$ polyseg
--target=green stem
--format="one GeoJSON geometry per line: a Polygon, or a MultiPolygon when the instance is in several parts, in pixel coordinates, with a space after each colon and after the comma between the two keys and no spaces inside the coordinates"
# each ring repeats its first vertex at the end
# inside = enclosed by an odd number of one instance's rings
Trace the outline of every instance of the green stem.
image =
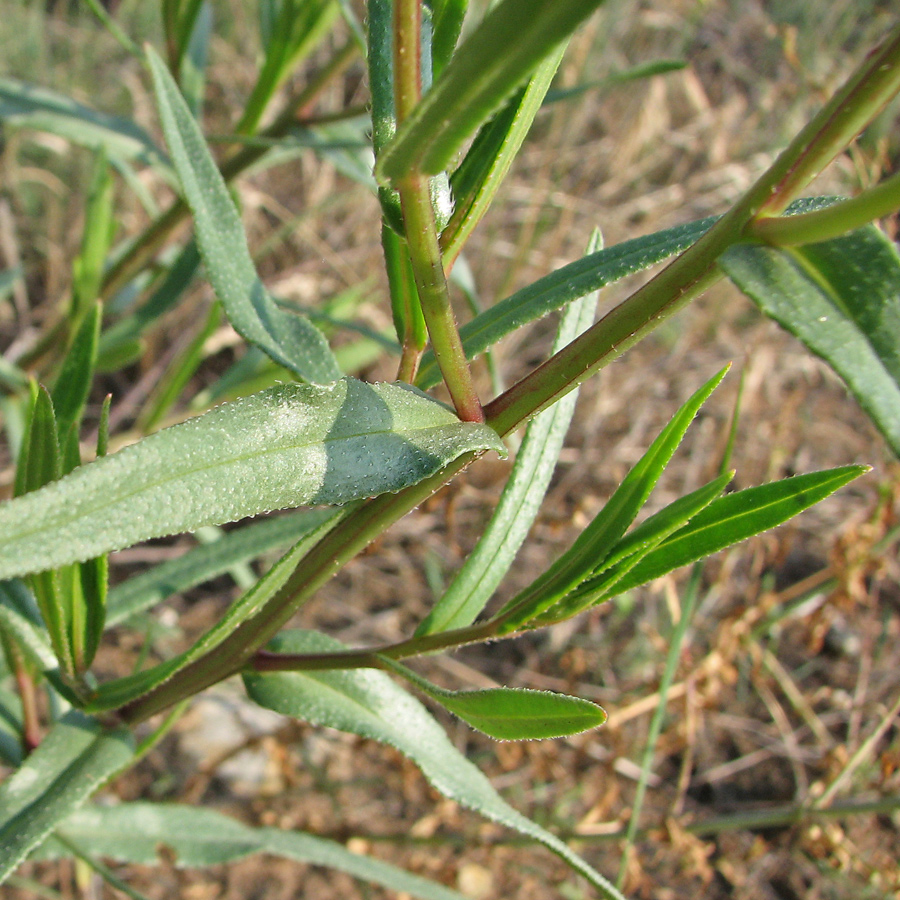
{"type": "MultiPolygon", "coordinates": [[[[481,404],[474,387],[451,305],[431,198],[430,179],[411,172],[395,184],[399,195],[409,253],[423,315],[438,364],[458,414],[463,421],[480,422],[484,420],[481,404]]],[[[394,108],[398,128],[421,100],[422,89],[421,54],[421,0],[395,0],[393,12],[393,52],[394,108]]]]}
{"type": "Polygon", "coordinates": [[[879,113],[900,89],[900,23],[897,24],[878,47],[874,48],[842,87],[797,136],[783,153],[771,171],[779,173],[779,177],[771,182],[769,196],[759,210],[762,216],[779,215],[827,164],[847,147],[853,140],[879,113]]]}
{"type": "Polygon", "coordinates": [[[178,672],[170,679],[136,700],[120,708],[114,715],[121,721],[134,724],[242,670],[256,654],[310,597],[351,559],[396,521],[430,496],[477,457],[477,453],[467,453],[453,462],[441,472],[396,494],[385,494],[355,508],[313,547],[281,589],[251,618],[243,622],[217,646],[178,672]]]}
{"type": "Polygon", "coordinates": [[[791,216],[759,218],[750,225],[749,234],[764,242],[778,247],[793,246],[821,242],[836,238],[878,219],[883,218],[900,209],[900,171],[884,181],[856,196],[820,210],[791,216]]]}
{"type": "MultiPolygon", "coordinates": [[[[186,203],[179,198],[174,201],[133,243],[126,253],[105,273],[99,296],[105,300],[113,296],[151,262],[173,233],[189,216],[190,211],[186,203]]],[[[330,61],[301,92],[289,100],[280,114],[261,134],[262,138],[273,139],[284,137],[296,122],[297,111],[310,104],[330,81],[343,71],[356,56],[357,48],[355,41],[350,39],[338,50],[330,61]]],[[[235,151],[220,167],[223,180],[230,182],[265,155],[271,146],[265,141],[258,145],[246,145],[235,151]]]]}
{"type": "Polygon", "coordinates": [[[490,640],[496,636],[496,623],[492,621],[486,623],[429,635],[422,636],[368,650],[351,650],[343,652],[316,654],[285,654],[261,651],[252,658],[249,665],[253,670],[262,672],[370,668],[385,668],[379,657],[397,660],[490,640]]]}
{"type": "MultiPolygon", "coordinates": [[[[494,401],[488,409],[490,424],[503,435],[574,387],[706,287],[718,280],[716,260],[725,249],[744,238],[747,227],[801,157],[808,157],[808,147],[793,143],[737,204],[710,231],[633,296],[535,372],[494,401]]],[[[253,618],[243,623],[222,643],[151,692],[117,711],[122,720],[135,723],[241,670],[309,597],[348,561],[390,525],[427,498],[478,456],[468,453],[436,475],[397,494],[386,494],[354,509],[312,549],[282,589],[253,618]]],[[[828,106],[812,123],[820,122],[815,134],[822,133],[820,118],[828,116],[828,106]]]]}
{"type": "Polygon", "coordinates": [[[459,416],[463,421],[478,422],[484,421],[483,411],[473,383],[453,313],[439,247],[429,188],[429,178],[411,174],[398,183],[410,256],[423,314],[437,362],[459,416]]]}
{"type": "Polygon", "coordinates": [[[734,207],[694,244],[634,294],[569,345],[484,408],[487,422],[503,435],[568,393],[721,278],[716,261],[731,245],[747,238],[759,214],[778,215],[812,179],[900,89],[900,24],[879,49],[870,54],[837,95],[812,120],[734,207]]]}
{"type": "Polygon", "coordinates": [[[408,117],[420,100],[422,91],[421,70],[421,11],[420,0],[394,0],[393,15],[393,64],[395,117],[398,127],[408,117]]]}

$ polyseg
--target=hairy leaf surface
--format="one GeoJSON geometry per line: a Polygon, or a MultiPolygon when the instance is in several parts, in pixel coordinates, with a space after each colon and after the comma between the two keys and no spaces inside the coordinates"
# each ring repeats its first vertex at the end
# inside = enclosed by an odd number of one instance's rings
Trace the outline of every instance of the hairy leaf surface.
{"type": "Polygon", "coordinates": [[[220,407],[78,469],[62,479],[0,506],[0,579],[53,568],[156,537],[235,520],[270,510],[305,505],[339,504],[400,489],[425,478],[465,452],[492,449],[505,452],[495,432],[483,425],[461,423],[449,409],[408,386],[387,384],[371,385],[345,378],[329,386],[285,384],[220,407]]]}

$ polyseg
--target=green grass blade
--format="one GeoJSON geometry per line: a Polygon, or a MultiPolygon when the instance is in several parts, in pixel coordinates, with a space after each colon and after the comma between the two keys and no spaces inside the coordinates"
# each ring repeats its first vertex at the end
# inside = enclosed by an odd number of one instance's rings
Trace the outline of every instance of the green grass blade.
{"type": "Polygon", "coordinates": [[[225,573],[234,565],[250,562],[264,554],[281,549],[297,541],[333,515],[331,510],[303,510],[286,516],[265,519],[227,533],[214,543],[197,546],[178,558],[169,560],[115,586],[109,592],[107,621],[110,626],[120,624],[130,617],[155,605],[168,597],[225,573]]]}
{"type": "Polygon", "coordinates": [[[873,224],[831,241],[786,249],[741,244],[726,252],[719,263],[727,274],[760,308],[824,360],[839,374],[896,454],[900,456],[900,255],[891,241],[873,224]]]}
{"type": "MultiPolygon", "coordinates": [[[[254,828],[212,809],[184,805],[137,802],[105,806],[89,806],[76,811],[56,830],[63,836],[72,836],[98,856],[119,862],[153,866],[159,864],[159,846],[167,847],[178,867],[205,867],[239,860],[256,853],[264,853],[345,872],[365,882],[381,885],[389,890],[426,900],[465,900],[462,895],[444,886],[375,859],[349,851],[340,843],[297,831],[284,831],[274,828],[254,828]]],[[[51,837],[35,856],[40,859],[56,859],[70,856],[65,847],[51,837]]]]}
{"type": "Polygon", "coordinates": [[[599,706],[581,698],[546,691],[506,688],[460,691],[445,690],[429,682],[407,667],[387,657],[380,657],[384,666],[407,680],[423,693],[434,700],[475,729],[497,740],[527,740],[553,738],[572,735],[600,726],[606,721],[606,714],[599,706]]]}
{"type": "Polygon", "coordinates": [[[81,467],[44,488],[0,505],[0,579],[84,560],[147,539],[229,521],[275,509],[304,505],[340,504],[401,489],[435,473],[465,452],[492,449],[505,452],[496,434],[489,426],[460,422],[450,409],[405,385],[368,385],[349,378],[328,386],[286,384],[218,408],[81,467]]]}
{"type": "Polygon", "coordinates": [[[500,634],[509,633],[523,627],[533,618],[551,607],[588,577],[612,551],[636,517],[671,458],[700,408],[727,372],[727,367],[715,375],[682,406],[639,461],[631,470],[598,515],[561,557],[528,588],[507,604],[498,614],[503,618],[500,634]]]}
{"type": "MultiPolygon", "coordinates": [[[[607,897],[621,899],[621,895],[598,873],[569,849],[567,845],[537,824],[510,807],[498,794],[484,775],[457,750],[440,727],[420,703],[382,672],[371,670],[347,671],[296,671],[273,674],[244,673],[244,682],[251,697],[261,705],[314,724],[332,727],[379,741],[393,746],[416,763],[430,783],[445,796],[545,845],[607,897]]],[[[335,652],[344,649],[343,644],[327,636],[311,632],[291,631],[278,635],[267,647],[274,652],[299,653],[335,652]]]]}
{"type": "Polygon", "coordinates": [[[19,496],[32,492],[59,478],[62,471],[62,460],[54,405],[50,395],[44,387],[31,382],[31,401],[26,429],[17,466],[14,489],[14,495],[19,496]]]}
{"type": "Polygon", "coordinates": [[[462,28],[468,6],[468,0],[436,0],[432,3],[433,19],[432,57],[435,76],[439,75],[447,65],[455,50],[462,28]]]}
{"type": "MultiPolygon", "coordinates": [[[[576,390],[536,418],[529,425],[495,512],[476,545],[448,588],[417,630],[417,636],[470,625],[482,611],[511,566],[537,515],[556,466],[577,400],[576,390]]],[[[554,347],[554,353],[587,328],[593,321],[598,296],[594,294],[572,302],[563,314],[554,347]]],[[[587,252],[596,249],[601,239],[596,233],[587,252]]]]}
{"type": "MultiPolygon", "coordinates": [[[[717,219],[712,217],[624,242],[588,255],[563,267],[503,300],[460,328],[460,334],[467,357],[472,360],[507,335],[576,299],[632,274],[643,270],[691,246],[717,219]]],[[[428,351],[423,358],[416,384],[424,390],[439,384],[440,376],[432,351],[428,351]]]]}
{"type": "Polygon", "coordinates": [[[205,359],[204,349],[208,341],[220,326],[222,318],[222,308],[220,303],[215,302],[208,311],[204,322],[187,344],[175,356],[161,375],[145,405],[137,418],[136,427],[141,434],[153,431],[176,402],[205,359]]]}
{"type": "Polygon", "coordinates": [[[540,64],[562,42],[601,4],[602,0],[503,0],[491,9],[479,25],[458,48],[431,88],[385,149],[375,169],[380,181],[390,182],[416,171],[433,175],[445,170],[464,142],[540,64]]]}
{"type": "Polygon", "coordinates": [[[798,476],[729,494],[714,501],[682,528],[652,551],[615,586],[616,593],[621,593],[778,525],[823,499],[869,470],[867,466],[848,466],[798,476]]]}
{"type": "Polygon", "coordinates": [[[0,884],[12,873],[32,849],[42,842],[55,826],[88,799],[95,789],[132,759],[133,747],[130,734],[124,728],[106,732],[98,723],[73,712],[66,715],[49,733],[39,747],[29,757],[27,763],[0,785],[0,884]]]}
{"type": "Polygon", "coordinates": [[[198,12],[190,30],[187,34],[187,44],[182,52],[179,73],[179,83],[186,101],[193,114],[199,121],[202,111],[206,85],[206,68],[208,63],[210,46],[213,30],[213,8],[209,0],[204,0],[198,7],[198,12]]]}
{"type": "Polygon", "coordinates": [[[603,90],[634,81],[669,73],[686,68],[688,64],[686,60],[674,59],[662,59],[639,64],[624,70],[614,73],[600,80],[576,85],[572,87],[556,89],[548,91],[545,104],[555,103],[575,98],[589,91],[603,90]]]}
{"type": "Polygon", "coordinates": [[[340,371],[324,337],[307,319],[280,310],[260,281],[252,261],[240,217],[197,124],[164,64],[152,48],[148,48],[147,57],[151,68],[162,125],[185,196],[194,216],[197,241],[206,267],[207,275],[232,324],[240,334],[304,380],[323,383],[331,382],[340,377],[340,371]]]}

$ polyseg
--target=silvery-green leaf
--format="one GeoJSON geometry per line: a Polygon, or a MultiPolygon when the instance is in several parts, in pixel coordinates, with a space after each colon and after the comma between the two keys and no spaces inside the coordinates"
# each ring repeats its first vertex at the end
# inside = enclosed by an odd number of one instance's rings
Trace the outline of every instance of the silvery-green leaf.
{"type": "Polygon", "coordinates": [[[450,409],[408,386],[389,384],[370,385],[349,378],[327,386],[285,384],[222,406],[196,418],[157,433],[125,449],[77,469],[60,480],[0,506],[0,579],[40,571],[86,559],[148,539],[230,521],[276,509],[299,506],[337,504],[399,490],[423,479],[466,452],[492,449],[505,452],[497,434],[485,425],[460,422],[450,409]]]}

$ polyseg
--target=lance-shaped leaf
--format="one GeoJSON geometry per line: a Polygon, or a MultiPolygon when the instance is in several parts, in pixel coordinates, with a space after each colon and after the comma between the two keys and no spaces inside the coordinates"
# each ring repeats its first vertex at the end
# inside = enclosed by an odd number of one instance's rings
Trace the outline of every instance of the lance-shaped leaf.
{"type": "Polygon", "coordinates": [[[480,130],[466,156],[450,178],[455,203],[454,213],[440,238],[445,260],[455,260],[468,237],[489,208],[520,149],[540,108],[565,52],[564,44],[542,62],[526,86],[512,97],[498,114],[480,130]]]}
{"type": "Polygon", "coordinates": [[[331,386],[287,384],[222,406],[196,418],[157,433],[121,451],[81,467],[59,481],[0,506],[0,579],[52,568],[155,537],[223,523],[275,509],[305,505],[339,504],[404,488],[432,474],[465,452],[492,449],[505,452],[495,432],[486,426],[460,422],[449,408],[404,385],[371,385],[345,378],[331,386]]]}
{"type": "Polygon", "coordinates": [[[867,466],[847,466],[797,476],[726,495],[713,501],[687,524],[648,553],[644,558],[613,585],[613,594],[621,593],[783,523],[826,497],[869,470],[867,466]]]}
{"type": "MultiPolygon", "coordinates": [[[[383,673],[376,670],[347,671],[295,671],[271,674],[244,673],[244,682],[251,697],[261,705],[314,724],[332,727],[391,745],[414,761],[431,784],[445,796],[496,821],[544,844],[608,897],[622,900],[621,894],[604,878],[556,837],[508,805],[495,790],[485,776],[457,750],[437,723],[420,703],[383,673]]],[[[339,641],[319,633],[293,630],[279,634],[266,648],[274,652],[295,653],[338,652],[346,648],[339,641]]]]}
{"type": "Polygon", "coordinates": [[[0,883],[6,879],[33,848],[43,840],[55,826],[89,798],[99,785],[130,761],[133,751],[131,736],[125,729],[105,731],[100,724],[73,711],[60,720],[21,767],[0,786],[0,883]]]}
{"type": "Polygon", "coordinates": [[[719,262],[726,273],[760,308],[824,360],[842,377],[862,408],[868,413],[896,454],[900,455],[900,257],[893,243],[874,226],[870,225],[834,240],[804,246],[778,249],[762,246],[739,245],[727,251],[719,262]]]}
{"type": "Polygon", "coordinates": [[[194,217],[197,241],[211,285],[222,303],[230,322],[245,339],[261,348],[277,362],[287,367],[303,380],[326,383],[340,378],[340,370],[322,333],[305,318],[282,310],[268,293],[259,278],[251,258],[241,220],[227,187],[207,147],[201,131],[165,65],[151,47],[146,54],[152,72],[162,126],[185,197],[194,217]]]}
{"type": "Polygon", "coordinates": [[[529,628],[542,627],[571,617],[619,592],[615,588],[617,583],[658,545],[683,526],[721,494],[733,476],[734,472],[728,472],[697,490],[679,498],[647,519],[621,539],[589,577],[557,603],[527,623],[529,628]]]}
{"type": "MultiPolygon", "coordinates": [[[[91,806],[78,810],[57,829],[60,835],[90,849],[93,855],[129,863],[152,865],[159,864],[161,847],[178,867],[203,867],[238,860],[257,853],[264,853],[345,872],[363,881],[381,885],[391,890],[427,900],[465,900],[462,895],[444,886],[412,874],[382,861],[347,850],[342,844],[306,833],[268,827],[254,828],[211,809],[175,804],[136,802],[107,807],[91,806]]],[[[65,846],[51,837],[34,856],[40,859],[64,858],[71,855],[65,846]]]]}
{"type": "Polygon", "coordinates": [[[70,438],[70,429],[76,438],[90,390],[97,358],[102,312],[102,304],[91,301],[61,368],[51,395],[56,416],[59,439],[61,443],[70,438]]]}
{"type": "Polygon", "coordinates": [[[444,170],[465,141],[535,69],[541,61],[562,42],[601,4],[602,0],[503,0],[491,9],[480,24],[458,48],[432,87],[401,127],[380,158],[376,170],[380,180],[392,181],[414,170],[433,175],[444,170]]]}
{"type": "Polygon", "coordinates": [[[634,520],[665,469],[701,406],[721,381],[728,369],[723,369],[698,390],[677,412],[639,461],[631,470],[589,526],[580,534],[571,547],[529,586],[504,606],[499,615],[504,619],[499,632],[505,634],[517,630],[555,604],[587,578],[610,553],[634,520]]]}
{"type": "Polygon", "coordinates": [[[453,691],[441,688],[429,682],[407,667],[387,657],[380,657],[383,665],[408,680],[417,688],[474,728],[497,740],[526,740],[561,737],[583,732],[603,724],[607,717],[605,711],[595,704],[581,698],[545,691],[509,688],[494,688],[477,690],[453,691]]]}

